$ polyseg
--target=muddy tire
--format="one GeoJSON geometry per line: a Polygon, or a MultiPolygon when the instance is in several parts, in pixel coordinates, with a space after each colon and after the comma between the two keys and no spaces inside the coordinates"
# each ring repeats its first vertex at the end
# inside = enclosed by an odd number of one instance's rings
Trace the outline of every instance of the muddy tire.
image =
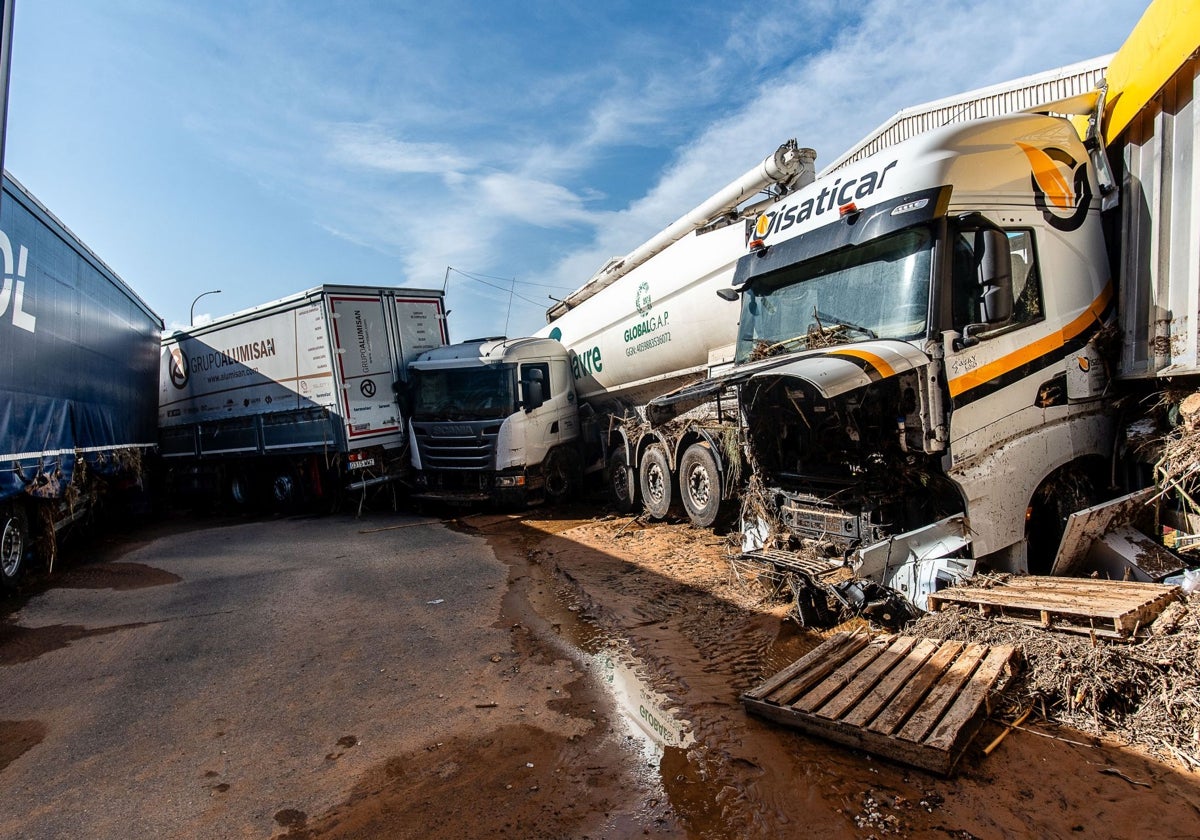
{"type": "Polygon", "coordinates": [[[544,489],[547,500],[552,503],[559,503],[568,499],[574,494],[579,482],[579,470],[573,452],[569,449],[560,447],[551,451],[548,455],[543,468],[545,484],[544,489]]]}
{"type": "Polygon", "coordinates": [[[679,472],[679,484],[681,501],[692,523],[701,528],[708,528],[715,524],[721,514],[722,486],[718,462],[708,442],[697,442],[688,447],[681,460],[679,472]]]}
{"type": "Polygon", "coordinates": [[[608,460],[606,475],[610,500],[618,512],[625,514],[630,513],[635,509],[638,499],[638,483],[635,471],[629,466],[627,450],[624,446],[620,446],[612,452],[608,460]]]}
{"type": "Polygon", "coordinates": [[[14,507],[0,513],[0,587],[9,587],[15,585],[23,570],[29,546],[29,531],[27,517],[22,509],[14,507]]]}
{"type": "Polygon", "coordinates": [[[233,508],[238,511],[246,511],[251,509],[255,506],[256,500],[255,488],[250,477],[245,471],[235,470],[230,473],[226,483],[226,496],[233,508]]]}
{"type": "Polygon", "coordinates": [[[676,502],[672,476],[667,455],[661,444],[653,444],[644,453],[638,470],[640,491],[645,510],[652,519],[661,520],[671,512],[676,502]]]}

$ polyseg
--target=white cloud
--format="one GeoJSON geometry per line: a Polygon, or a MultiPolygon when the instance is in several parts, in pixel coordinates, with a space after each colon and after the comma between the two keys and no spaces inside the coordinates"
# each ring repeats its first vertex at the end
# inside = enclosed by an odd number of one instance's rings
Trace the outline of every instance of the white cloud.
{"type": "MultiPolygon", "coordinates": [[[[308,40],[236,39],[216,68],[225,83],[210,101],[197,101],[195,124],[218,153],[310,213],[313,223],[343,240],[390,256],[401,268],[397,282],[439,285],[447,266],[575,288],[611,257],[626,253],[752,166],[790,136],[818,150],[820,168],[900,108],[1111,51],[1136,18],[1123,0],[1065,0],[1051,5],[977,0],[873,0],[850,9],[831,0],[796,0],[757,14],[704,3],[696,10],[714,30],[702,44],[675,38],[674,32],[613,25],[605,32],[620,39],[583,64],[560,47],[558,63],[521,65],[510,81],[495,57],[480,55],[480,70],[468,78],[470,33],[465,47],[429,40],[390,44],[384,33],[335,29],[329,46],[346,66],[304,63],[312,51],[308,40]],[[640,190],[606,162],[618,150],[642,148],[670,162],[640,190]],[[245,60],[267,80],[241,91],[229,74],[245,60]]],[[[455,303],[456,315],[482,322],[496,314],[497,292],[483,288],[455,303]]],[[[541,323],[537,313],[524,313],[530,331],[541,323]]],[[[519,29],[496,39],[526,37],[519,29]]]]}
{"type": "Polygon", "coordinates": [[[582,198],[559,184],[514,173],[495,173],[483,177],[478,181],[479,197],[487,213],[510,222],[519,222],[545,228],[556,228],[582,222],[593,223],[597,216],[587,211],[582,198]]]}
{"type": "Polygon", "coordinates": [[[390,137],[380,126],[368,124],[341,124],[330,128],[331,156],[335,162],[395,174],[434,174],[456,179],[469,164],[468,160],[444,144],[423,142],[408,142],[390,137]]]}

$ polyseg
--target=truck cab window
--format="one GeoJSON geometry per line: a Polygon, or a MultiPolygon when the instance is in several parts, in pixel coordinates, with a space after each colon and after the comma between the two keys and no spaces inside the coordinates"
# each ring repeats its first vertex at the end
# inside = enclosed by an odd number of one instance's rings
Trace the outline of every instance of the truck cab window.
{"type": "Polygon", "coordinates": [[[1011,255],[1014,305],[1012,322],[1022,324],[1040,320],[1043,315],[1040,276],[1037,263],[1032,231],[1021,230],[1007,232],[1011,255]]]}
{"type": "Polygon", "coordinates": [[[543,362],[536,363],[524,363],[520,365],[520,378],[523,383],[535,377],[530,376],[531,371],[536,370],[541,372],[541,379],[544,399],[550,399],[555,392],[555,390],[552,386],[549,363],[543,362]]]}
{"type": "MultiPolygon", "coordinates": [[[[1029,230],[1008,230],[1007,235],[1011,258],[1014,305],[1012,318],[1007,326],[1020,325],[1040,320],[1043,314],[1041,287],[1033,233],[1029,230]]],[[[954,329],[961,332],[965,326],[980,321],[979,300],[980,293],[978,265],[974,247],[974,232],[964,232],[954,236],[952,259],[952,300],[954,329]]]]}

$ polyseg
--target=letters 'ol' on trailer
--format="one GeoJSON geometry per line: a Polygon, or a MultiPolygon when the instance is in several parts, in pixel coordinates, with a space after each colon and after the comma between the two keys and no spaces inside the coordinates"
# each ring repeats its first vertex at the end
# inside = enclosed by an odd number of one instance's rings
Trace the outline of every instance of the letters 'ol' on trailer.
{"type": "Polygon", "coordinates": [[[5,174],[0,209],[0,413],[0,583],[13,583],[35,551],[52,562],[59,534],[93,513],[97,505],[136,498],[143,484],[147,453],[156,443],[154,383],[162,321],[123,280],[15,179],[5,174]]]}

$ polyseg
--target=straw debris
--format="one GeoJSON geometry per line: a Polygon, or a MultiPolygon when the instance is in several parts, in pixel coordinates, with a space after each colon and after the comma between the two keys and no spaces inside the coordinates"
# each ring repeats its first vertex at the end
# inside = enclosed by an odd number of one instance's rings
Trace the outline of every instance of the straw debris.
{"type": "Polygon", "coordinates": [[[1134,746],[1160,757],[1175,760],[1192,770],[1200,769],[1200,593],[1195,593],[1164,611],[1145,639],[1117,643],[993,621],[963,609],[950,608],[923,616],[909,630],[926,637],[1018,646],[1026,663],[1021,673],[1004,688],[1003,695],[1015,710],[1033,706],[1046,721],[1134,746]]]}

